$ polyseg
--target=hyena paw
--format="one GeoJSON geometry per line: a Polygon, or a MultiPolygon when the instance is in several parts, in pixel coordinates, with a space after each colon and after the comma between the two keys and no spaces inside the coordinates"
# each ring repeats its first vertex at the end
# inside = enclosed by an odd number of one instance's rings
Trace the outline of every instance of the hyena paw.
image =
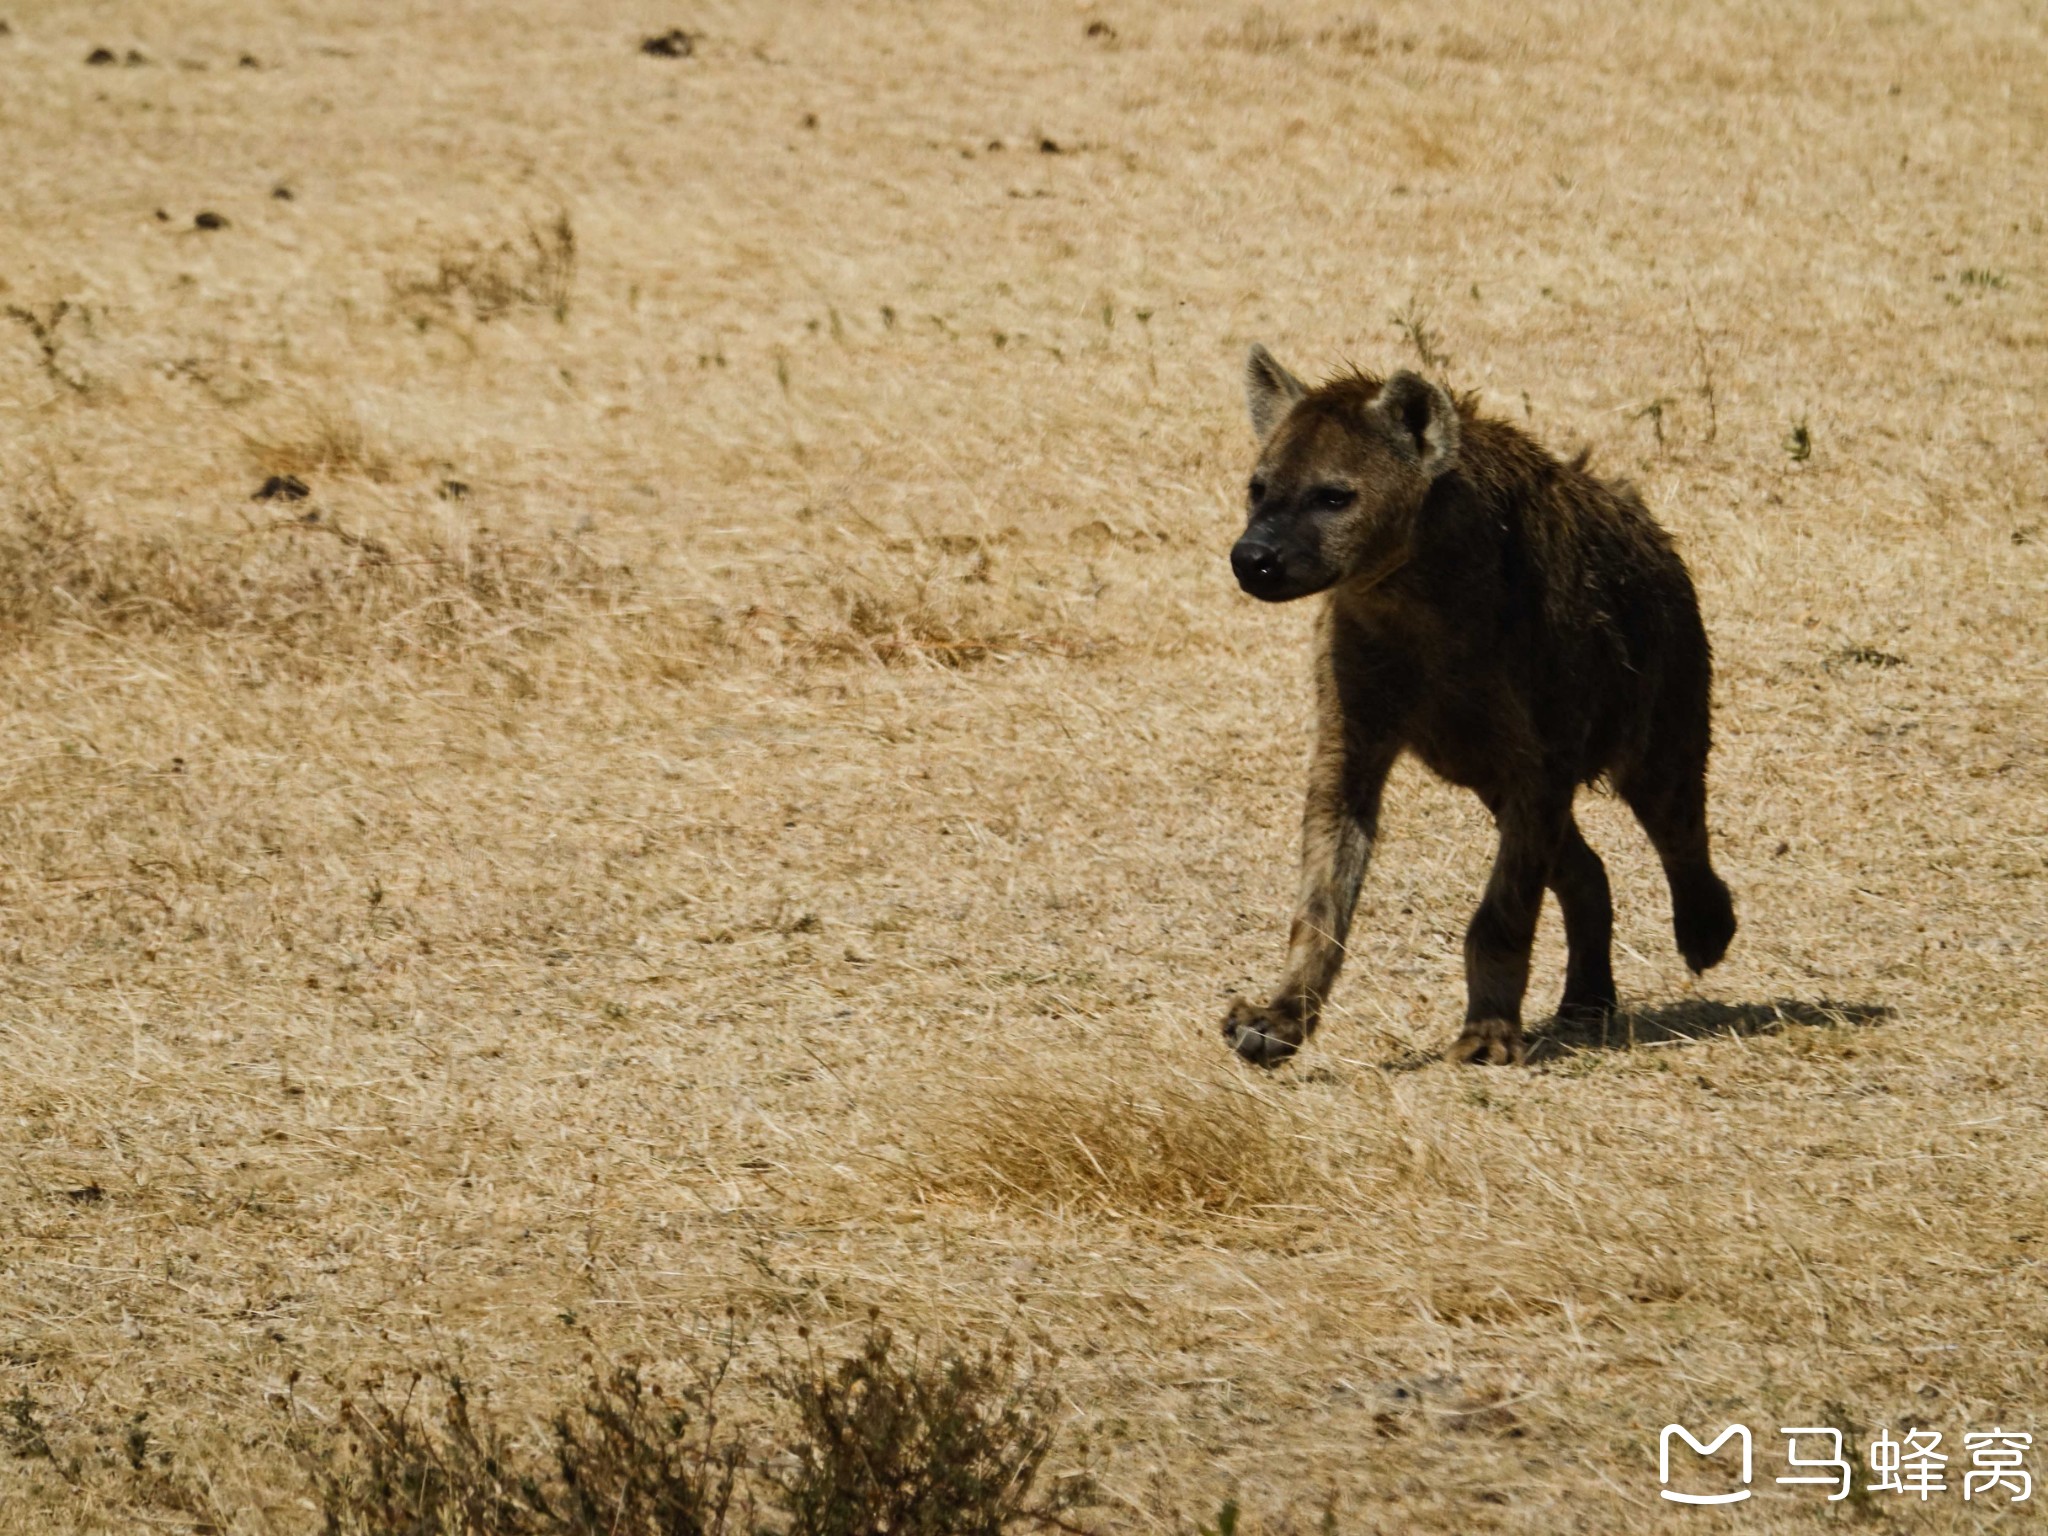
{"type": "Polygon", "coordinates": [[[1674,928],[1678,946],[1689,968],[1697,974],[1715,966],[1725,955],[1738,927],[1727,885],[1709,871],[1685,886],[1682,896],[1674,893],[1674,928]]]}
{"type": "Polygon", "coordinates": [[[1295,1010],[1255,1004],[1243,999],[1235,999],[1228,1011],[1223,1026],[1223,1036],[1243,1060],[1265,1067],[1275,1067],[1293,1056],[1312,1030],[1314,1023],[1295,1010]]]}
{"type": "Polygon", "coordinates": [[[1447,1059],[1455,1063],[1481,1065],[1523,1065],[1526,1060],[1526,1048],[1518,1024],[1508,1020],[1488,1019],[1467,1022],[1463,1032],[1447,1053],[1447,1059]]]}

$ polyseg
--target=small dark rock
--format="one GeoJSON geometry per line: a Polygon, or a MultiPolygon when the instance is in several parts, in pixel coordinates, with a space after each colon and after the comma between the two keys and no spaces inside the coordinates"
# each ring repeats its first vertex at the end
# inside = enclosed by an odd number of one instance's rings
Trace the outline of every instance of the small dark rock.
{"type": "Polygon", "coordinates": [[[271,195],[273,199],[288,202],[294,200],[295,194],[290,186],[283,184],[279,184],[272,188],[271,195]]]}
{"type": "Polygon", "coordinates": [[[818,115],[814,112],[806,112],[801,120],[802,126],[807,129],[817,129],[819,125],[818,115]]]}
{"type": "Polygon", "coordinates": [[[1085,35],[1090,38],[1113,42],[1117,37],[1115,28],[1105,21],[1098,19],[1089,22],[1085,30],[1085,35]]]}
{"type": "Polygon", "coordinates": [[[1049,137],[1041,137],[1038,146],[1039,151],[1044,154],[1055,155],[1062,153],[1061,147],[1056,141],[1049,137]]]}
{"type": "Polygon", "coordinates": [[[679,27],[666,32],[648,37],[640,44],[640,51],[646,55],[664,58],[686,58],[693,55],[697,38],[679,27]]]}
{"type": "Polygon", "coordinates": [[[96,47],[87,56],[85,62],[91,66],[108,66],[118,63],[118,57],[114,51],[105,47],[96,47]]]}
{"type": "Polygon", "coordinates": [[[442,481],[437,493],[443,500],[458,500],[466,498],[470,494],[471,487],[467,482],[453,478],[442,481]]]}
{"type": "Polygon", "coordinates": [[[261,65],[259,60],[253,54],[243,53],[238,60],[238,67],[245,69],[259,69],[261,65]]]}
{"type": "Polygon", "coordinates": [[[158,208],[153,215],[158,222],[166,223],[170,222],[171,217],[166,209],[158,208]]]}
{"type": "Polygon", "coordinates": [[[211,231],[228,227],[230,221],[224,216],[214,211],[201,211],[194,216],[194,225],[197,229],[211,231]]]}
{"type": "Polygon", "coordinates": [[[270,475],[252,496],[252,500],[274,500],[297,501],[306,499],[310,494],[309,486],[296,475],[270,475]]]}
{"type": "Polygon", "coordinates": [[[148,61],[145,55],[135,49],[129,49],[122,60],[126,67],[139,67],[145,65],[148,61]]]}

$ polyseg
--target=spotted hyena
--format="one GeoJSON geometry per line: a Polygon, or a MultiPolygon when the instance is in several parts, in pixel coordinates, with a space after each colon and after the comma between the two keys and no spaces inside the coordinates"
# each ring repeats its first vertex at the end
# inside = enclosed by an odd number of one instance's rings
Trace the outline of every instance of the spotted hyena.
{"type": "Polygon", "coordinates": [[[1498,1063],[1522,1061],[1521,1012],[1534,930],[1546,886],[1561,905],[1569,953],[1560,1017],[1600,1018],[1615,1008],[1610,882],[1573,817],[1576,788],[1605,777],[1648,831],[1669,882],[1677,947],[1695,973],[1721,960],[1737,927],[1729,892],[1711,865],[1705,803],[1711,657],[1694,587],[1682,560],[1632,488],[1555,457],[1520,430],[1413,372],[1343,375],[1310,389],[1255,345],[1247,366],[1248,402],[1260,452],[1248,486],[1249,521],[1230,558],[1242,589],[1268,603],[1325,593],[1315,657],[1317,728],[1304,817],[1301,886],[1283,976],[1268,1002],[1234,1001],[1223,1031],[1240,1056],[1268,1066],[1289,1058],[1312,1032],[1344,958],[1346,937],[1374,844],[1384,781],[1404,749],[1446,780],[1472,789],[1496,818],[1500,844],[1482,901],[1465,934],[1468,1010],[1453,1060],[1498,1063]]]}

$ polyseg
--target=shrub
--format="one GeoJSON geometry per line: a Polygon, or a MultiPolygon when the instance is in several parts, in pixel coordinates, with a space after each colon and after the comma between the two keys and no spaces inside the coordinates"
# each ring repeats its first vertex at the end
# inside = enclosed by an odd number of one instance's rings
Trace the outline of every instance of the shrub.
{"type": "Polygon", "coordinates": [[[556,1415],[548,1454],[527,1459],[477,1404],[460,1378],[445,1379],[438,1429],[407,1398],[395,1406],[378,1398],[346,1404],[340,1421],[344,1448],[315,1447],[308,1454],[328,1536],[719,1536],[728,1529],[743,1452],[736,1443],[720,1439],[714,1404],[718,1378],[693,1385],[674,1398],[649,1385],[635,1366],[622,1366],[591,1382],[577,1408],[556,1415]]]}
{"type": "Polygon", "coordinates": [[[346,1404],[331,1437],[302,1444],[327,1536],[857,1536],[995,1536],[1022,1525],[1074,1529],[1065,1516],[1094,1502],[1093,1482],[1083,1470],[1043,1484],[1044,1465],[1056,1441],[1056,1397],[1049,1383],[1026,1374],[1010,1348],[927,1355],[899,1350],[889,1330],[872,1323],[858,1350],[830,1363],[807,1344],[805,1358],[766,1377],[768,1414],[747,1432],[728,1428],[716,1407],[737,1351],[730,1335],[710,1362],[693,1364],[687,1386],[665,1390],[629,1364],[594,1377],[576,1407],[554,1415],[545,1449],[527,1449],[503,1430],[460,1378],[443,1376],[437,1415],[415,1405],[419,1381],[395,1404],[376,1393],[346,1404]]]}
{"type": "Polygon", "coordinates": [[[1038,1490],[1039,1478],[1055,1440],[1055,1398],[1046,1384],[1023,1379],[1010,1349],[924,1358],[900,1355],[889,1330],[872,1324],[859,1351],[828,1368],[815,1357],[776,1379],[777,1392],[796,1415],[787,1463],[774,1476],[774,1488],[787,1518],[784,1536],[860,1536],[884,1530],[894,1536],[995,1536],[1019,1524],[1064,1526],[1064,1515],[1091,1502],[1094,1488],[1085,1473],[1057,1480],[1050,1489],[1038,1490]]]}

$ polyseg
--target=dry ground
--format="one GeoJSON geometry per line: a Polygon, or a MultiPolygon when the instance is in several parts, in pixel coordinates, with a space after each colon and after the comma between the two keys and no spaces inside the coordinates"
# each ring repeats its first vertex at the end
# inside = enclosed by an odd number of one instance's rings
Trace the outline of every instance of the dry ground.
{"type": "MultiPolygon", "coordinates": [[[[1890,1426],[2048,1428],[2044,875],[2048,47],[2039,3],[1623,6],[848,5],[16,3],[0,69],[0,1393],[46,1427],[0,1422],[0,1531],[309,1528],[287,1437],[370,1372],[452,1358],[519,1417],[568,1393],[591,1355],[672,1359],[709,1317],[850,1338],[870,1308],[928,1337],[1040,1340],[1104,1461],[1105,1529],[1185,1530],[1236,1490],[1252,1528],[1362,1531],[1801,1530],[1835,1518],[1814,1488],[1778,1488],[1784,1423],[1890,1426]],[[1643,838],[1609,800],[1585,812],[1616,879],[1628,1021],[1525,1072],[1451,1070],[1461,934],[1491,843],[1476,805],[1404,768],[1337,1012],[1301,1061],[1269,1077],[1236,1066],[1215,1032],[1227,994],[1271,981],[1290,903],[1311,613],[1241,599],[1223,565],[1249,449],[1235,377],[1254,337],[1303,370],[1412,361],[1417,328],[1452,380],[1642,486],[1694,562],[1721,662],[1715,816],[1745,926],[1727,965],[1689,987],[1643,838]],[[1669,1419],[1758,1430],[1760,1496],[1728,1514],[1656,1501],[1655,1431],[1669,1419]],[[199,1494],[141,1507],[122,1444],[142,1412],[199,1494]],[[643,56],[640,38],[678,23],[701,34],[687,59],[643,56]],[[250,500],[268,475],[299,477],[305,500],[250,500]]],[[[1950,1494],[1853,1506],[1870,1529],[1979,1529],[1993,1512],[1950,1494]]],[[[1540,941],[1538,1015],[1561,969],[1554,912],[1540,941]]]]}

